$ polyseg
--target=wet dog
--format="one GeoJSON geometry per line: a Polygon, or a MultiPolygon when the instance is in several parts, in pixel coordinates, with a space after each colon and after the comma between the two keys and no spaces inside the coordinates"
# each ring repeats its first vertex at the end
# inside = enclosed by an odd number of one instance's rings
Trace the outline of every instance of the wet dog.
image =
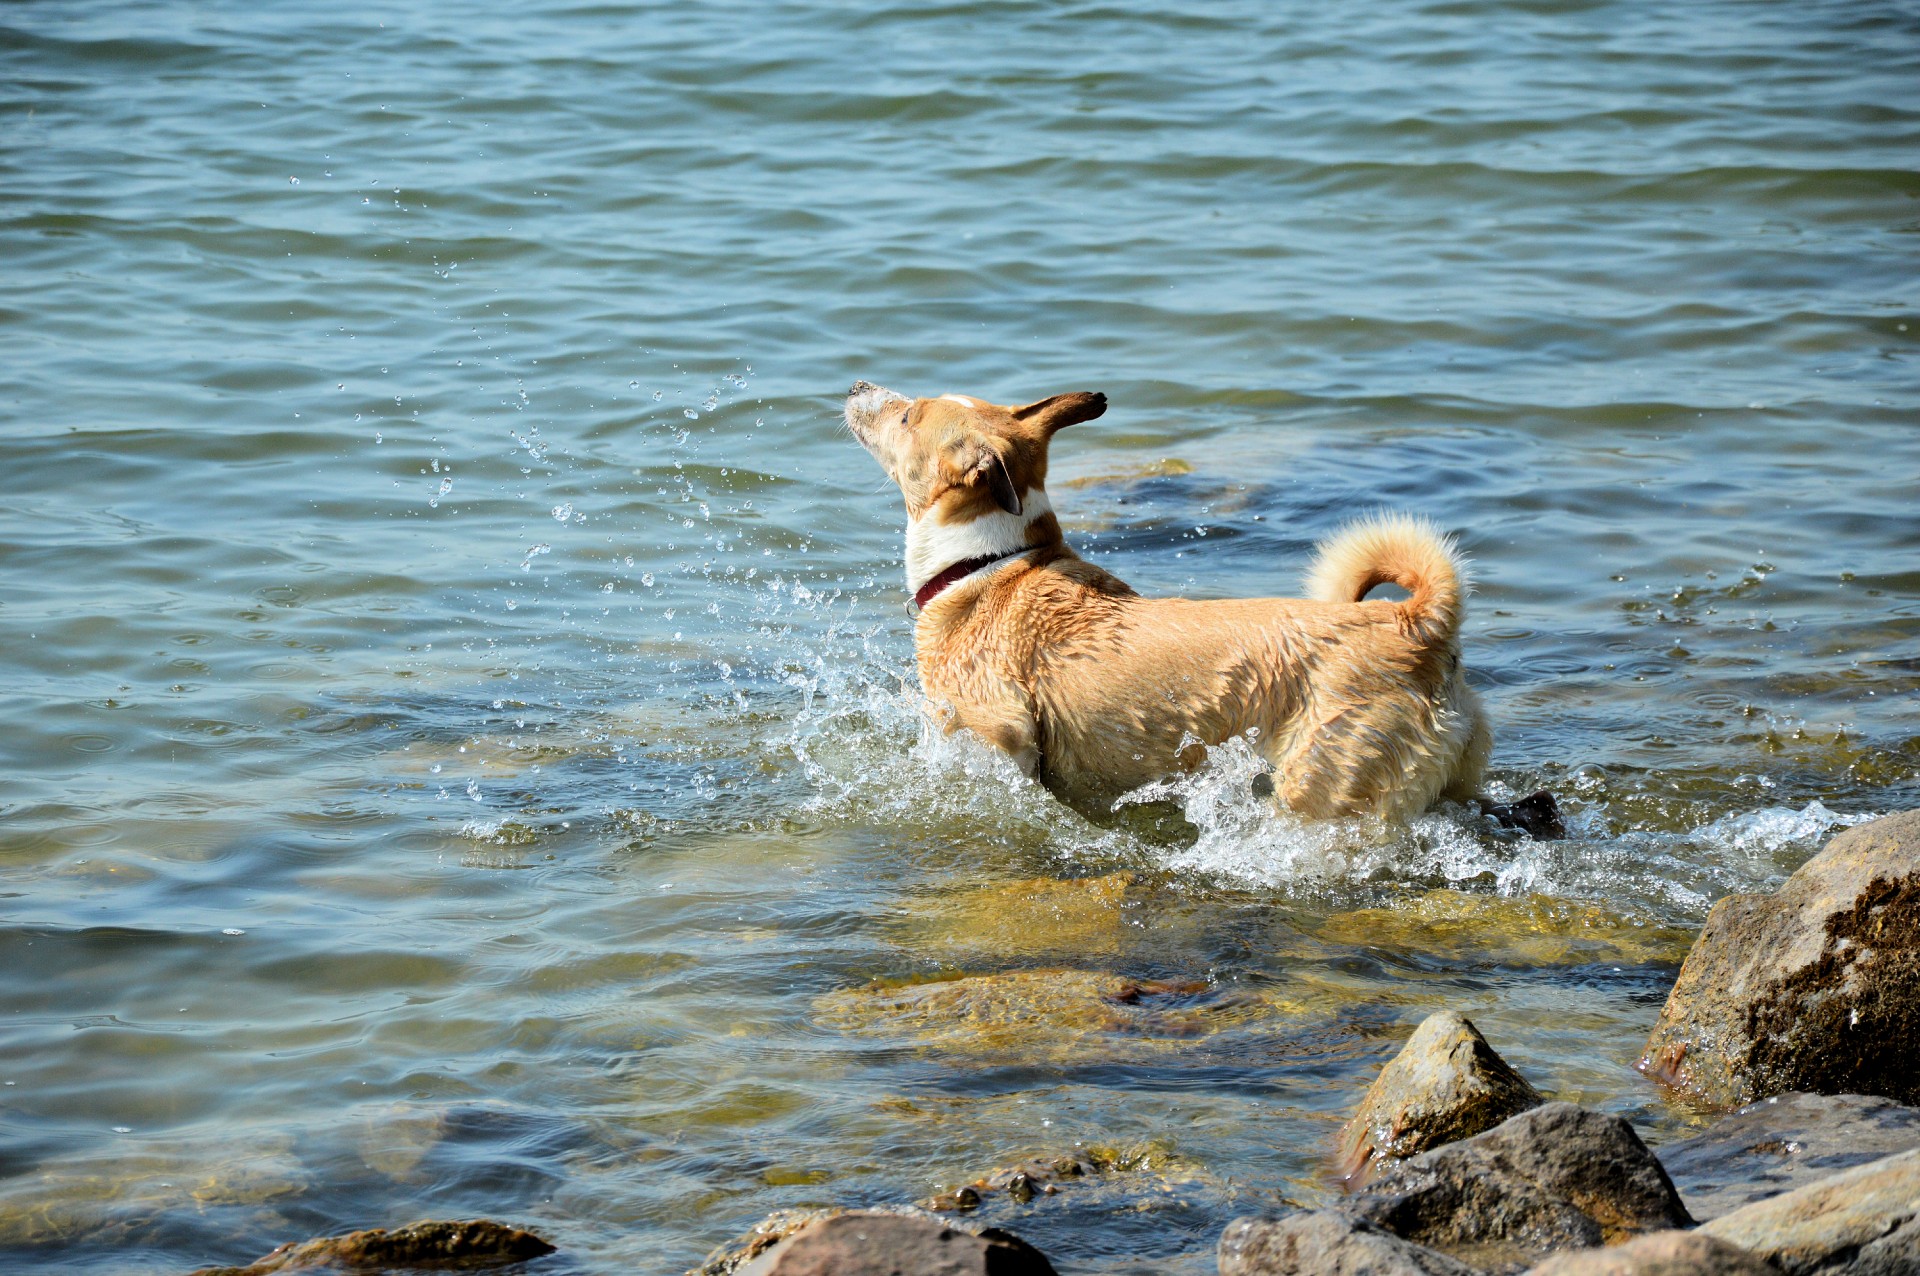
{"type": "Polygon", "coordinates": [[[1354,526],[1320,547],[1303,599],[1148,599],[1068,548],[1045,489],[1049,445],[1059,429],[1101,417],[1107,400],[1095,392],[1062,394],[1015,407],[961,395],[914,399],[859,381],[845,400],[846,424],[901,488],[907,509],[906,582],[917,606],[916,655],[924,690],[949,730],[966,729],[1006,752],[1062,800],[1091,815],[1106,814],[1120,795],[1200,766],[1209,747],[1243,736],[1270,766],[1273,799],[1309,819],[1365,815],[1404,820],[1444,800],[1473,801],[1491,744],[1479,699],[1463,680],[1458,639],[1467,582],[1462,559],[1449,539],[1413,518],[1382,517],[1354,526]],[[1388,582],[1408,591],[1403,600],[1366,600],[1369,591],[1388,582]]]}

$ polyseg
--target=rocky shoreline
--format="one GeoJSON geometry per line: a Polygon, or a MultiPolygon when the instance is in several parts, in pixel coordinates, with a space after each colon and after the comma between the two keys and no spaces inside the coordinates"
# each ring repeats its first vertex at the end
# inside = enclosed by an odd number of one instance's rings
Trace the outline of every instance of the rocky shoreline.
{"type": "MultiPolygon", "coordinates": [[[[1670,1273],[1907,1276],[1920,1274],[1920,971],[1920,810],[1844,831],[1770,895],[1732,895],[1714,905],[1636,1065],[1656,1084],[1722,1117],[1697,1136],[1651,1150],[1626,1120],[1542,1095],[1463,1016],[1444,1010],[1426,1019],[1360,1100],[1329,1155],[1346,1193],[1319,1208],[1231,1221],[1217,1243],[1220,1276],[1663,1276],[1670,1273]]],[[[688,1276],[1040,1275],[1056,1270],[1038,1249],[1001,1229],[969,1225],[968,1216],[995,1194],[1017,1202],[1085,1189],[1130,1169],[1123,1158],[1085,1150],[1007,1166],[921,1203],[882,1208],[780,1212],[716,1253],[688,1276]]],[[[247,1276],[285,1270],[400,1270],[516,1264],[547,1251],[541,1238],[496,1224],[465,1221],[286,1245],[247,1268],[204,1269],[197,1276],[247,1276]]]]}

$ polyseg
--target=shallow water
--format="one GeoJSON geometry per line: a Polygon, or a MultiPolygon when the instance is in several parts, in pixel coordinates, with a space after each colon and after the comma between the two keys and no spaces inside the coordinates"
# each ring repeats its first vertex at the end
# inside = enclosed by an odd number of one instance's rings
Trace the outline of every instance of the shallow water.
{"type": "Polygon", "coordinates": [[[995,1212],[1072,1273],[1208,1272],[1219,1227],[1234,1214],[1325,1196],[1327,1141],[1368,1077],[1431,1008],[1462,1008],[1541,1089],[1630,1116],[1657,1139],[1694,1120],[1628,1067],[1711,900],[1777,882],[1840,825],[1920,801],[1920,303],[1920,21],[1907,4],[1208,4],[1182,14],[1132,4],[259,6],[72,2],[0,14],[0,624],[9,729],[0,745],[0,1268],[135,1272],[250,1259],[286,1239],[425,1216],[492,1215],[539,1227],[563,1246],[550,1271],[680,1270],[775,1207],[914,1199],[1020,1156],[1089,1144],[1145,1160],[1108,1180],[995,1212]],[[1202,596],[1291,592],[1315,538],[1376,505],[1421,511],[1459,534],[1478,565],[1467,658],[1497,720],[1496,789],[1560,792],[1577,836],[1533,845],[1444,812],[1407,831],[1297,829],[1248,804],[1232,749],[1183,794],[1192,839],[1093,829],[965,743],[922,735],[900,586],[898,501],[837,425],[838,394],[861,375],[918,393],[1108,392],[1108,417],[1060,437],[1052,487],[1072,541],[1143,590],[1202,596]]]}

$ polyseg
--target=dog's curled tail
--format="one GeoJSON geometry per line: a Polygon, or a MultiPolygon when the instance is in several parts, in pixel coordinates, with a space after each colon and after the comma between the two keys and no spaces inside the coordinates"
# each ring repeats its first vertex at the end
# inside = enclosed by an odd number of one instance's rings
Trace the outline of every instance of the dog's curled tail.
{"type": "Polygon", "coordinates": [[[1423,519],[1405,515],[1379,514],[1349,526],[1321,545],[1306,578],[1307,597],[1328,602],[1357,602],[1378,585],[1391,583],[1406,589],[1410,596],[1399,605],[1410,621],[1429,632],[1433,641],[1450,644],[1458,631],[1469,582],[1466,563],[1454,540],[1423,519]]]}

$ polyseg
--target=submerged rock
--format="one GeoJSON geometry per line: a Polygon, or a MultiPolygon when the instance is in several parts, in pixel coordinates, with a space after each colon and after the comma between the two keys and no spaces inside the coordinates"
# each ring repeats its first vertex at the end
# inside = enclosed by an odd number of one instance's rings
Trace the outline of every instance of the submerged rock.
{"type": "Polygon", "coordinates": [[[556,1247],[532,1232],[487,1220],[421,1221],[397,1229],[373,1229],[282,1245],[248,1266],[203,1268],[193,1276],[265,1276],[276,1272],[325,1270],[370,1272],[471,1269],[526,1260],[554,1252],[556,1247]]]}
{"type": "Polygon", "coordinates": [[[1336,1209],[1297,1213],[1280,1219],[1241,1218],[1229,1223],[1219,1242],[1217,1259],[1219,1276],[1474,1276],[1477,1270],[1435,1250],[1404,1240],[1357,1216],[1336,1209]]]}
{"type": "Polygon", "coordinates": [[[975,975],[906,984],[884,982],[827,993],[814,1004],[821,1021],[837,1030],[866,1035],[898,1036],[949,1053],[1008,1055],[1028,1062],[1085,1059],[1088,1041],[1104,1037],[1103,1049],[1128,1042],[1136,1049],[1163,1049],[1232,1028],[1300,1016],[1304,1009],[1267,991],[1193,980],[1142,980],[1106,973],[1064,968],[975,975]]]}
{"type": "Polygon", "coordinates": [[[1139,913],[1140,882],[1134,873],[1122,872],[1094,878],[1074,879],[1042,878],[969,885],[910,900],[898,929],[903,947],[938,960],[970,959],[985,954],[998,958],[1047,954],[1112,955],[1141,942],[1142,930],[1128,921],[1139,913]]]}
{"type": "Polygon", "coordinates": [[[1357,1184],[1363,1181],[1375,1160],[1400,1159],[1488,1130],[1514,1115],[1544,1102],[1542,1096],[1494,1051],[1470,1021],[1452,1011],[1440,1011],[1424,1020],[1397,1056],[1384,1067],[1341,1134],[1340,1170],[1357,1184]]]}
{"type": "Polygon", "coordinates": [[[1037,1195],[1054,1195],[1064,1181],[1088,1177],[1109,1168],[1092,1154],[1076,1154],[1028,1160],[995,1169],[966,1185],[937,1195],[922,1203],[924,1208],[937,1211],[962,1211],[977,1208],[985,1197],[997,1193],[1019,1203],[1029,1202],[1037,1195]]]}
{"type": "Polygon", "coordinates": [[[1920,1104],[1920,1068],[1914,1049],[1920,1038],[1920,810],[1860,825],[1838,835],[1772,895],[1730,895],[1714,905],[1642,1054],[1641,1069],[1711,1107],[1731,1107],[1784,1091],[1876,1094],[1920,1104]]]}
{"type": "Polygon", "coordinates": [[[1540,894],[1512,897],[1439,889],[1397,898],[1390,906],[1367,908],[1331,915],[1313,931],[1321,942],[1439,954],[1459,962],[1485,966],[1556,966],[1594,963],[1631,964],[1682,959],[1694,935],[1685,929],[1650,926],[1597,905],[1540,894]]]}
{"type": "Polygon", "coordinates": [[[1175,1200],[1182,1189],[1197,1187],[1218,1189],[1221,1185],[1201,1166],[1159,1145],[1143,1144],[1128,1148],[1082,1147],[1073,1152],[1021,1160],[997,1168],[961,1186],[941,1192],[919,1203],[919,1208],[939,1212],[969,1212],[1000,1201],[1023,1205],[1072,1189],[1077,1203],[1091,1209],[1136,1212],[1175,1200]]]}
{"type": "Polygon", "coordinates": [[[1530,1109],[1481,1134],[1399,1161],[1377,1162],[1372,1182],[1345,1207],[1404,1239],[1439,1249],[1472,1265],[1502,1272],[1519,1271],[1552,1251],[1616,1243],[1647,1232],[1691,1226],[1692,1222],[1665,1171],[1626,1121],[1558,1101],[1530,1109]]]}
{"type": "Polygon", "coordinates": [[[1920,1271],[1920,1149],[1861,1165],[1778,1196],[1746,1205],[1701,1226],[1700,1233],[1749,1249],[1791,1276],[1818,1273],[1840,1276],[1909,1276],[1920,1271]]]}
{"type": "Polygon", "coordinates": [[[1857,1095],[1827,1096],[1789,1092],[1740,1109],[1697,1136],[1657,1149],[1657,1154],[1695,1219],[1710,1220],[1745,1205],[1789,1191],[1843,1169],[1920,1147],[1920,1110],[1882,1097],[1857,1095]]]}
{"type": "Polygon", "coordinates": [[[1013,1235],[991,1229],[976,1233],[918,1214],[881,1211],[847,1211],[811,1220],[784,1235],[737,1269],[739,1276],[1024,1276],[1056,1276],[1044,1255],[1013,1235]]]}
{"type": "Polygon", "coordinates": [[[1553,1256],[1529,1271],[1526,1276],[1780,1276],[1779,1269],[1751,1252],[1710,1236],[1678,1230],[1657,1232],[1611,1247],[1577,1251],[1553,1256]]]}

